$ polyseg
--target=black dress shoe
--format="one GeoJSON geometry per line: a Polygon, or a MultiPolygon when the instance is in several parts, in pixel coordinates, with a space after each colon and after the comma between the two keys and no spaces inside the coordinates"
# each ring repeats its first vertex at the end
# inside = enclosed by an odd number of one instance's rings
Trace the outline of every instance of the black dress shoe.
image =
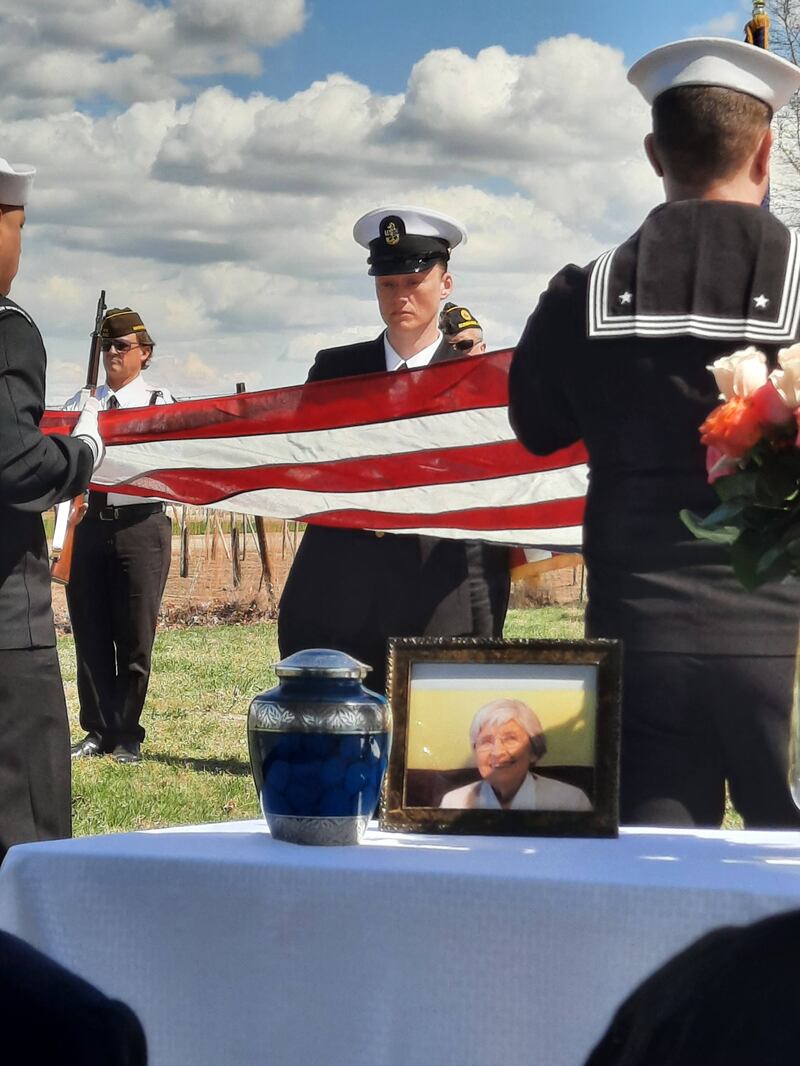
{"type": "Polygon", "coordinates": [[[71,746],[71,758],[83,758],[93,756],[99,756],[105,754],[102,741],[99,735],[92,733],[88,733],[83,740],[71,746]]]}
{"type": "Polygon", "coordinates": [[[140,745],[138,741],[125,741],[117,744],[111,752],[112,757],[117,763],[124,764],[132,764],[141,762],[140,745]]]}

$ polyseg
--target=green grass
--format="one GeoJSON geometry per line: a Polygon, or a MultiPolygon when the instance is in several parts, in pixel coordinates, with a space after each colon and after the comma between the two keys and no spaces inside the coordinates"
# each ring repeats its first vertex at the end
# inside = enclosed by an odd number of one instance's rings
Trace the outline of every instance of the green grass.
{"type": "MultiPolygon", "coordinates": [[[[253,817],[259,812],[249,768],[246,735],[246,715],[251,698],[276,682],[270,664],[278,660],[275,624],[168,630],[158,634],[154,655],[151,682],[142,722],[147,731],[142,764],[123,767],[106,758],[80,760],[73,768],[73,817],[75,835],[253,817]]],[[[78,724],[73,641],[65,636],[59,644],[74,738],[83,736],[78,724]]]]}
{"type": "MultiPolygon", "coordinates": [[[[275,623],[160,630],[156,641],[151,682],[142,722],[147,732],[142,764],[121,767],[108,758],[83,759],[73,765],[73,826],[75,836],[257,817],[259,809],[249,767],[246,733],[246,715],[252,696],[277,683],[272,664],[279,660],[275,623]]],[[[510,611],[505,628],[506,638],[579,638],[582,634],[582,610],[572,606],[510,611]]],[[[71,637],[61,637],[59,648],[74,740],[81,737],[75,679],[74,644],[71,637]]],[[[729,811],[725,827],[741,827],[736,816],[729,811]]]]}

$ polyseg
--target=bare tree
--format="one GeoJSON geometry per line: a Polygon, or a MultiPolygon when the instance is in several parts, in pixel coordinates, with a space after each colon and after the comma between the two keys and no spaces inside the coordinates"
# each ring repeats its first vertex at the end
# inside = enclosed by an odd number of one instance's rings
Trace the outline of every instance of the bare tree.
{"type": "MultiPolygon", "coordinates": [[[[787,224],[800,225],[800,93],[796,93],[788,104],[776,114],[773,124],[776,148],[776,155],[771,192],[771,207],[787,224]]],[[[768,0],[767,6],[771,21],[769,38],[770,50],[797,64],[800,60],[800,0],[768,0]]]]}

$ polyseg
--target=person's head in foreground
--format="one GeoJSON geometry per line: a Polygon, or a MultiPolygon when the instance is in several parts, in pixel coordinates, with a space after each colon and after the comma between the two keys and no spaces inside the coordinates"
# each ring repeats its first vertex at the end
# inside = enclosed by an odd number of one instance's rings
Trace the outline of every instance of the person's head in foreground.
{"type": "Polygon", "coordinates": [[[434,342],[437,338],[440,303],[449,297],[453,287],[453,279],[448,268],[451,250],[468,239],[465,228],[454,219],[441,213],[418,207],[388,206],[370,211],[357,221],[353,230],[355,241],[369,250],[369,274],[374,277],[380,314],[387,327],[389,341],[401,357],[406,357],[434,342]]]}
{"type": "Polygon", "coordinates": [[[796,1010],[800,985],[797,962],[800,945],[800,910],[769,917],[749,926],[721,928],[707,934],[664,964],[633,991],[616,1012],[610,1026],[587,1060],[585,1066],[782,1066],[797,1060],[796,1010]]]}
{"type": "Polygon", "coordinates": [[[772,142],[770,123],[773,113],[785,104],[800,85],[800,71],[791,63],[754,46],[723,38],[696,38],[667,44],[645,55],[631,67],[627,77],[652,107],[653,130],[645,139],[645,150],[656,173],[663,179],[667,200],[717,199],[760,204],[769,189],[769,159],[772,142]]]}
{"type": "Polygon", "coordinates": [[[468,308],[448,302],[444,307],[440,316],[439,326],[448,344],[453,350],[454,354],[465,355],[483,354],[486,350],[482,327],[479,322],[468,308]]]}
{"type": "Polygon", "coordinates": [[[115,392],[136,378],[142,370],[148,367],[152,358],[154,343],[138,313],[127,308],[111,308],[106,314],[101,327],[101,347],[107,383],[115,392]]]}
{"type": "Polygon", "coordinates": [[[539,719],[527,704],[517,699],[503,698],[492,701],[480,708],[474,716],[470,729],[470,739],[481,778],[489,784],[502,805],[510,804],[527,777],[531,769],[547,750],[543,728],[539,719]]]}
{"type": "Polygon", "coordinates": [[[22,230],[25,220],[25,206],[29,197],[36,169],[26,164],[11,164],[0,157],[0,296],[7,296],[19,267],[21,252],[22,230]]]}

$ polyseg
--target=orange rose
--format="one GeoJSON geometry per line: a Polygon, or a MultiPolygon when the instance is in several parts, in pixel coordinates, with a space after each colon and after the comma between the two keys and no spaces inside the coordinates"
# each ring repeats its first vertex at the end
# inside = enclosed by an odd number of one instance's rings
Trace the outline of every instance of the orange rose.
{"type": "Polygon", "coordinates": [[[704,445],[715,449],[722,455],[732,459],[740,459],[755,445],[762,435],[762,421],[760,413],[750,397],[735,396],[712,411],[700,428],[701,440],[704,445]]]}

